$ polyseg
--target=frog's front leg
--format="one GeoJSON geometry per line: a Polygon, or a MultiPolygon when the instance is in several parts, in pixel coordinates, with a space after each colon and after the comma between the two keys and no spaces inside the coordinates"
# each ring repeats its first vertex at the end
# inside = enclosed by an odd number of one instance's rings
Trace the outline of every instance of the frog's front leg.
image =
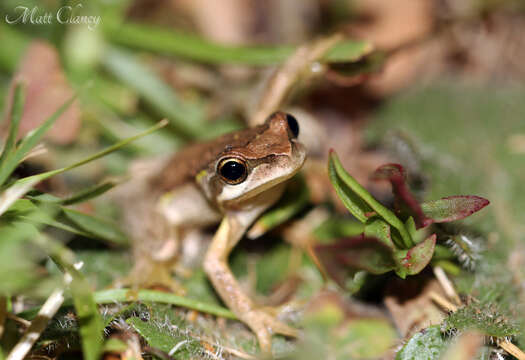
{"type": "Polygon", "coordinates": [[[298,332],[297,330],[281,322],[268,312],[261,308],[257,308],[253,302],[243,291],[229,268],[227,261],[229,253],[238,242],[250,224],[252,220],[245,217],[226,216],[221,223],[215,235],[204,259],[204,269],[212,282],[215,288],[223,300],[239,319],[249,326],[256,335],[262,351],[268,353],[271,351],[271,337],[273,333],[277,333],[289,336],[297,336],[298,332]]]}

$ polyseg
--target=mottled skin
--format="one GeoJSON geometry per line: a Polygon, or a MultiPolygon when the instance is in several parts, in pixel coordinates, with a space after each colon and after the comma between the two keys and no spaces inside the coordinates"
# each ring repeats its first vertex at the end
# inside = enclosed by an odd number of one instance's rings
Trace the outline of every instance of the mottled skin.
{"type": "MultiPolygon", "coordinates": [[[[271,349],[271,333],[279,333],[292,336],[296,335],[296,330],[280,322],[270,313],[257,307],[253,302],[242,290],[229,268],[227,260],[231,251],[257,217],[277,201],[282,194],[286,181],[300,169],[305,159],[305,148],[297,142],[284,113],[279,112],[272,115],[264,124],[251,129],[243,130],[222,136],[212,141],[191,146],[175,154],[166,164],[160,174],[150,177],[149,184],[153,190],[166,195],[162,195],[156,206],[156,215],[161,217],[175,231],[168,231],[170,239],[164,239],[166,243],[183,240],[185,228],[208,225],[219,222],[220,226],[215,234],[204,259],[204,269],[222,299],[235,314],[254,331],[258,338],[262,350],[268,353],[271,349]],[[240,183],[231,185],[217,173],[217,166],[223,159],[240,159],[247,167],[247,177],[240,183]]],[[[164,253],[153,258],[168,260],[176,255],[177,245],[163,246],[164,253]]]]}

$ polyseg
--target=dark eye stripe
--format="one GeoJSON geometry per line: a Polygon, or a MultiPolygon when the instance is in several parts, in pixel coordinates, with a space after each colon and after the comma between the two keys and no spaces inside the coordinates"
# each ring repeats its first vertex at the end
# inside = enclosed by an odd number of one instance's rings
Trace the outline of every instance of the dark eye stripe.
{"type": "Polygon", "coordinates": [[[243,160],[236,158],[231,158],[227,159],[221,160],[217,168],[217,171],[220,177],[227,183],[233,185],[238,184],[242,182],[246,179],[248,171],[245,163],[243,160]]]}

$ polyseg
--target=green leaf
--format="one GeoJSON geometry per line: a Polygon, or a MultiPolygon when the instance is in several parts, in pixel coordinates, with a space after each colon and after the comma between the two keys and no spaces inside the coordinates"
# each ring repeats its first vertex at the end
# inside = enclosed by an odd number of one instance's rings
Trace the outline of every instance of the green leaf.
{"type": "Polygon", "coordinates": [[[437,223],[449,222],[459,220],[469,216],[474,213],[480,210],[489,204],[488,200],[481,197],[469,195],[462,196],[461,194],[457,196],[450,196],[438,200],[430,201],[421,204],[422,209],[426,217],[431,219],[437,223]]]}
{"type": "Polygon", "coordinates": [[[399,232],[405,248],[413,247],[413,242],[402,221],[390,210],[380,203],[345,170],[339,160],[335,152],[331,150],[329,158],[329,173],[331,181],[338,195],[349,210],[357,218],[363,222],[367,220],[368,214],[374,212],[388,223],[399,232]]]}
{"type": "Polygon", "coordinates": [[[396,272],[401,278],[405,278],[408,275],[415,275],[425,268],[432,258],[436,242],[436,235],[433,234],[420,243],[408,250],[401,250],[394,252],[394,258],[397,264],[396,272]]]}
{"type": "Polygon", "coordinates": [[[120,49],[112,48],[107,51],[103,59],[103,62],[108,71],[125,84],[134,89],[151,105],[161,114],[169,119],[171,125],[188,137],[201,137],[204,132],[204,111],[201,105],[194,102],[185,101],[178,96],[171,87],[170,87],[151,70],[142,64],[130,53],[120,49]]]}
{"type": "Polygon", "coordinates": [[[67,109],[73,102],[77,96],[74,96],[64,104],[39,126],[27,134],[22,140],[17,148],[6,156],[0,167],[0,185],[4,184],[5,182],[18,165],[23,159],[38,143],[55,122],[67,109]]]}
{"type": "Polygon", "coordinates": [[[355,269],[364,270],[371,274],[383,274],[395,269],[395,264],[392,258],[392,254],[391,250],[375,239],[369,238],[363,238],[361,242],[351,245],[346,252],[340,254],[341,260],[344,261],[345,265],[355,269]]]}
{"type": "Polygon", "coordinates": [[[413,217],[412,216],[408,216],[410,217],[405,221],[405,226],[410,235],[412,239],[416,240],[418,236],[416,225],[413,217]]]}
{"type": "Polygon", "coordinates": [[[344,182],[340,178],[336,170],[334,157],[330,155],[328,166],[328,171],[330,180],[337,194],[343,203],[353,216],[357,218],[361,222],[365,223],[368,218],[366,214],[372,212],[372,208],[365,203],[359,196],[359,195],[350,188],[346,186],[344,182]]]}
{"type": "MultiPolygon", "coordinates": [[[[195,35],[184,33],[169,29],[131,23],[113,24],[105,28],[108,36],[113,42],[132,47],[168,55],[184,57],[196,61],[217,64],[239,64],[262,65],[272,65],[285,61],[296,49],[292,46],[230,46],[211,42],[195,35]]],[[[356,61],[372,51],[372,47],[369,43],[362,41],[348,40],[337,45],[324,56],[323,61],[330,62],[349,62],[356,61]]]]}
{"type": "Polygon", "coordinates": [[[121,232],[115,224],[109,222],[91,215],[86,214],[69,208],[62,208],[64,215],[76,224],[83,231],[96,237],[107,240],[119,245],[128,245],[128,240],[125,234],[121,232]]]}
{"type": "Polygon", "coordinates": [[[364,225],[361,223],[354,220],[337,218],[332,216],[316,228],[313,232],[315,237],[319,240],[331,240],[335,238],[352,237],[364,233],[364,225]]]}
{"type": "Polygon", "coordinates": [[[131,317],[125,321],[134,328],[146,341],[150,347],[160,350],[178,359],[189,359],[199,353],[203,354],[204,350],[198,338],[193,338],[188,335],[184,334],[180,331],[177,331],[178,327],[177,327],[165,322],[164,323],[149,321],[144,321],[136,317],[131,317]]]}
{"type": "Polygon", "coordinates": [[[11,111],[9,116],[7,120],[10,121],[9,126],[9,133],[0,157],[0,169],[3,165],[3,162],[7,155],[11,153],[15,146],[16,140],[18,133],[19,126],[22,116],[23,109],[25,100],[25,86],[21,83],[17,83],[15,86],[11,111]]]}
{"type": "Polygon", "coordinates": [[[438,360],[443,352],[445,351],[448,345],[448,342],[441,333],[439,325],[434,325],[420,331],[413,335],[396,355],[396,360],[418,360],[422,359],[429,360],[438,360]]]}
{"type": "Polygon", "coordinates": [[[364,235],[368,237],[372,237],[376,238],[382,242],[385,246],[389,248],[393,251],[396,250],[396,246],[392,240],[391,235],[390,226],[383,220],[377,217],[374,217],[367,221],[364,230],[364,235]]]}

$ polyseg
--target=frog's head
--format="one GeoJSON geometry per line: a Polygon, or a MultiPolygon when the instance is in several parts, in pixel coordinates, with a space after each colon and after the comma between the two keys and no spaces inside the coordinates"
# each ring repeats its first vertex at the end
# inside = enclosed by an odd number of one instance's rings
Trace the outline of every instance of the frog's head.
{"type": "Polygon", "coordinates": [[[299,126],[297,121],[292,115],[281,112],[276,112],[268,118],[264,124],[257,127],[242,146],[233,147],[227,146],[198,180],[209,198],[218,203],[242,202],[264,192],[268,191],[292,177],[302,166],[306,157],[306,151],[303,145],[296,140],[299,133],[299,126]]]}

